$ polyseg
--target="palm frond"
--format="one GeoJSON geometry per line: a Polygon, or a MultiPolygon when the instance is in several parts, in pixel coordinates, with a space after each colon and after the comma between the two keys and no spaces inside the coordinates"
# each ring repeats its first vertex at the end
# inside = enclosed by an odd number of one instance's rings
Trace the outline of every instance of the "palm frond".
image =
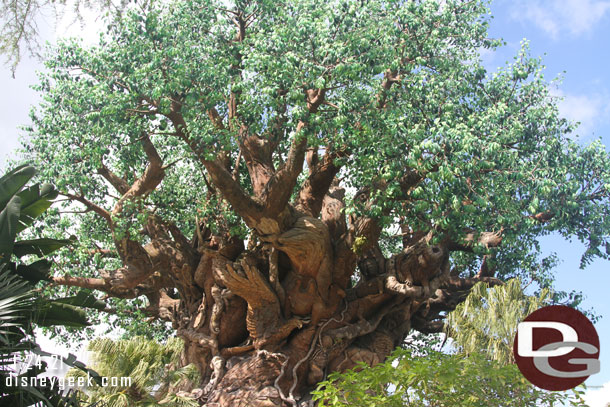
{"type": "Polygon", "coordinates": [[[533,311],[548,303],[551,297],[550,290],[542,290],[538,297],[528,296],[523,292],[520,280],[512,278],[503,285],[490,288],[486,283],[479,283],[475,285],[464,302],[458,305],[455,310],[448,315],[446,326],[447,334],[454,339],[455,343],[460,351],[469,354],[484,352],[493,360],[506,364],[513,363],[513,356],[512,347],[518,323],[533,311]]]}

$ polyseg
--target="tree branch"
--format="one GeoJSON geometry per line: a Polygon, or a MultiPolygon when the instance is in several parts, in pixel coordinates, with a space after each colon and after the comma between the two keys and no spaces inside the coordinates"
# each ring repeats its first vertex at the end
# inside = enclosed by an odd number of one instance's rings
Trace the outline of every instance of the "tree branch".
{"type": "Polygon", "coordinates": [[[102,164],[102,167],[98,168],[97,172],[104,178],[122,195],[128,192],[129,188],[129,184],[122,178],[118,176],[114,173],[108,169],[106,165],[102,164]]]}
{"type": "Polygon", "coordinates": [[[51,278],[51,280],[54,284],[64,286],[85,288],[104,292],[113,297],[129,299],[138,297],[141,293],[139,289],[134,289],[136,285],[132,286],[123,285],[119,280],[112,280],[107,277],[116,272],[101,270],[99,272],[106,275],[106,277],[100,278],[96,278],[72,276],[56,276],[51,278]]]}
{"type": "Polygon", "coordinates": [[[140,140],[143,149],[148,159],[149,164],[141,177],[136,181],[134,183],[118,202],[113,210],[114,215],[120,213],[126,200],[141,196],[151,192],[161,183],[165,175],[162,160],[147,134],[143,134],[140,140]]]}
{"type": "Polygon", "coordinates": [[[475,242],[489,248],[501,246],[500,245],[503,239],[502,234],[504,230],[503,228],[496,232],[482,232],[479,234],[473,231],[468,232],[463,239],[465,243],[459,243],[452,240],[446,240],[445,245],[449,251],[463,251],[472,252],[475,242]]]}
{"type": "Polygon", "coordinates": [[[233,178],[231,173],[217,160],[209,160],[201,159],[202,164],[205,166],[215,187],[218,188],[223,195],[229,202],[233,208],[244,220],[249,227],[256,228],[262,214],[262,206],[251,198],[241,187],[237,181],[233,178]]]}
{"type": "Polygon", "coordinates": [[[111,215],[108,211],[101,207],[88,200],[81,195],[76,195],[68,193],[61,193],[61,194],[72,200],[79,202],[86,206],[88,210],[92,211],[97,214],[103,218],[111,225],[112,225],[111,215]]]}
{"type": "Polygon", "coordinates": [[[320,213],[324,198],[340,168],[340,166],[335,165],[335,160],[348,154],[344,151],[337,151],[331,152],[327,150],[321,161],[317,161],[317,151],[313,151],[310,155],[312,156],[308,161],[308,165],[310,170],[310,174],[300,191],[295,205],[297,209],[310,215],[316,218],[320,213]]]}
{"type": "Polygon", "coordinates": [[[246,128],[240,129],[240,151],[243,155],[250,178],[255,196],[260,197],[263,193],[265,188],[275,171],[272,155],[277,147],[278,142],[253,134],[249,134],[246,128]]]}
{"type": "Polygon", "coordinates": [[[255,228],[261,218],[262,206],[248,195],[239,184],[238,180],[235,180],[220,158],[211,160],[206,158],[202,146],[198,146],[196,142],[189,137],[187,125],[180,111],[181,107],[180,103],[172,103],[171,111],[167,116],[170,120],[176,129],[178,137],[182,139],[188,145],[204,167],[210,176],[212,183],[222,194],[225,199],[231,204],[233,208],[244,220],[249,227],[255,228]]]}
{"type": "Polygon", "coordinates": [[[95,290],[106,291],[109,287],[107,283],[104,279],[100,278],[88,278],[84,277],[64,276],[59,277],[52,277],[52,281],[56,284],[59,285],[77,287],[85,288],[95,290]]]}
{"type": "Polygon", "coordinates": [[[303,130],[306,124],[303,122],[299,122],[285,164],[271,177],[266,186],[264,195],[265,215],[275,217],[284,209],[289,200],[297,181],[297,179],[302,170],[307,146],[307,138],[303,130]]]}

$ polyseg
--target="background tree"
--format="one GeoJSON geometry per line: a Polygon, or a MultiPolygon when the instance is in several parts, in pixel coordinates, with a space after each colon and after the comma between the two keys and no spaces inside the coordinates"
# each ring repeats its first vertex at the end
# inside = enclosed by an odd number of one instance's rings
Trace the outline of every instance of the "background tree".
{"type": "Polygon", "coordinates": [[[515,363],[513,353],[513,346],[518,324],[534,311],[550,303],[552,293],[547,289],[543,289],[534,296],[525,295],[519,280],[515,278],[508,281],[504,284],[490,288],[487,283],[477,283],[468,295],[464,302],[458,304],[454,311],[448,314],[446,321],[446,331],[448,336],[452,338],[459,351],[466,354],[484,352],[490,359],[505,365],[515,363]]]}
{"type": "MultiPolygon", "coordinates": [[[[104,304],[97,300],[89,293],[81,291],[74,297],[52,299],[42,296],[36,286],[49,279],[50,262],[45,256],[74,241],[70,239],[17,239],[19,234],[33,225],[34,221],[48,209],[58,194],[51,184],[35,184],[26,186],[37,172],[33,167],[24,165],[15,168],[0,177],[0,399],[3,403],[28,406],[33,404],[54,407],[78,406],[76,394],[63,395],[60,389],[45,385],[23,385],[20,380],[34,378],[46,371],[47,364],[39,357],[52,355],[41,350],[35,341],[34,330],[36,326],[46,327],[59,325],[83,328],[88,325],[84,308],[104,308],[104,304]],[[37,261],[25,262],[33,256],[43,257],[37,261]],[[37,358],[32,360],[33,366],[27,364],[33,356],[37,358]]],[[[71,356],[61,360],[89,374],[96,380],[100,377],[71,356]]]]}
{"type": "MultiPolygon", "coordinates": [[[[68,10],[74,14],[74,23],[81,19],[83,10],[95,10],[101,13],[105,11],[114,14],[120,14],[127,6],[125,1],[102,0],[98,1],[87,1],[77,0],[70,2],[66,0],[55,1],[43,0],[1,0],[0,5],[0,52],[6,59],[6,63],[12,67],[13,75],[24,53],[34,56],[39,56],[41,45],[39,28],[40,18],[47,17],[49,13],[53,13],[57,24],[68,10]]],[[[140,2],[141,6],[145,8],[148,1],[140,2]]]]}
{"type": "MultiPolygon", "coordinates": [[[[91,367],[103,376],[110,378],[130,378],[132,383],[128,386],[109,386],[105,387],[97,386],[87,389],[87,399],[92,402],[100,402],[106,407],[155,406],[175,407],[184,406],[198,406],[196,399],[180,389],[196,386],[200,380],[196,367],[192,365],[181,367],[182,361],[183,342],[177,338],[170,339],[164,344],[141,337],[134,337],[127,340],[120,340],[116,341],[105,338],[96,339],[89,343],[88,349],[91,353],[91,367]]],[[[86,376],[84,372],[72,369],[68,374],[75,377],[86,376]]]]}
{"type": "Polygon", "coordinates": [[[49,72],[41,77],[42,105],[34,112],[29,153],[42,169],[42,179],[53,179],[66,201],[60,210],[48,217],[48,224],[76,231],[80,246],[57,259],[63,271],[52,278],[57,287],[81,287],[101,292],[108,300],[113,317],[147,314],[149,320],[166,320],[185,342],[186,359],[199,367],[208,405],[295,405],[310,398],[309,392],[330,372],[345,371],[362,362],[373,365],[384,360],[413,328],[423,332],[441,332],[445,313],[459,304],[477,281],[496,283],[517,275],[529,276],[544,286],[551,280],[549,262],[538,259],[538,238],[552,232],[576,237],[587,244],[583,266],[596,257],[607,258],[610,172],[606,150],[598,141],[582,147],[567,136],[572,128],[561,116],[542,76],[542,63],[523,50],[509,66],[489,75],[481,65],[478,51],[498,45],[487,37],[486,7],[479,1],[426,2],[333,0],[215,2],[205,0],[179,2],[144,13],[132,12],[113,26],[97,48],[85,49],[68,40],[48,59],[49,72]]]}

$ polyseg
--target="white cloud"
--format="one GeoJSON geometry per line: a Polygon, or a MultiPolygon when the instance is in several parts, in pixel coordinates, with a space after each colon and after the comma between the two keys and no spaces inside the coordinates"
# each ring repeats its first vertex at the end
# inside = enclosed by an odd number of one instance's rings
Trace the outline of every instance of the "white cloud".
{"type": "Polygon", "coordinates": [[[589,407],[607,407],[610,403],[610,382],[606,382],[601,388],[592,389],[594,388],[589,388],[586,392],[584,396],[585,401],[589,407]]]}
{"type": "Polygon", "coordinates": [[[599,95],[574,94],[566,93],[559,89],[553,89],[551,93],[556,97],[562,98],[558,104],[559,111],[562,116],[573,122],[581,122],[575,133],[583,137],[591,136],[599,125],[606,122],[610,119],[610,104],[607,97],[599,95]]]}
{"type": "Polygon", "coordinates": [[[610,14],[610,1],[604,0],[520,0],[513,3],[511,15],[515,19],[524,22],[533,23],[553,38],[557,38],[562,33],[567,32],[572,35],[577,36],[591,31],[595,25],[605,17],[607,13],[610,14]]]}

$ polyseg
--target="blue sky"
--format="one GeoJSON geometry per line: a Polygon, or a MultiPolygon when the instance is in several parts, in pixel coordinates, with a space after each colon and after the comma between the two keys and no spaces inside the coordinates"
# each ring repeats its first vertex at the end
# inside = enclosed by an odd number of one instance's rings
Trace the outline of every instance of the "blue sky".
{"type": "MultiPolygon", "coordinates": [[[[600,136],[605,145],[610,146],[610,47],[610,0],[497,0],[490,5],[494,18],[491,22],[490,36],[503,38],[508,44],[493,54],[485,54],[484,59],[487,68],[494,69],[512,58],[519,51],[521,39],[529,39],[532,55],[542,56],[547,67],[545,77],[550,80],[562,74],[563,82],[554,92],[565,99],[560,105],[560,110],[565,117],[582,123],[578,132],[581,142],[586,143],[600,136]]],[[[610,401],[610,310],[609,301],[610,275],[608,262],[595,262],[585,270],[579,270],[578,263],[584,249],[580,244],[567,242],[557,236],[543,239],[543,247],[546,253],[557,252],[562,261],[557,270],[557,288],[568,291],[579,290],[585,294],[584,308],[593,310],[602,317],[596,325],[601,341],[601,372],[586,381],[589,386],[606,386],[601,390],[590,389],[590,407],[605,407],[605,403],[610,401]]],[[[13,156],[12,152],[17,146],[17,126],[27,123],[29,106],[36,102],[36,96],[27,86],[36,82],[35,70],[40,68],[39,62],[26,58],[18,69],[16,79],[12,79],[9,70],[3,66],[0,70],[0,88],[5,96],[0,100],[0,169],[4,166],[6,157],[13,156]]],[[[40,22],[44,38],[53,41],[56,36],[68,33],[91,39],[95,37],[95,23],[87,24],[88,30],[83,30],[77,23],[68,28],[63,24],[56,33],[52,29],[52,18],[40,22]]]]}
{"type": "MultiPolygon", "coordinates": [[[[582,123],[578,131],[581,142],[586,143],[600,136],[606,146],[610,146],[610,24],[610,1],[577,0],[497,0],[490,5],[493,17],[490,28],[490,36],[503,38],[508,44],[495,54],[485,56],[485,63],[490,69],[500,66],[518,52],[521,40],[525,38],[529,41],[532,54],[543,58],[546,69],[545,77],[549,80],[561,74],[564,80],[556,92],[565,98],[560,105],[561,113],[568,118],[582,123]]],[[[610,263],[603,261],[597,261],[584,270],[579,270],[579,260],[584,248],[576,242],[568,242],[559,237],[548,237],[543,240],[543,248],[547,253],[557,252],[562,261],[557,270],[556,288],[568,291],[575,289],[583,292],[586,296],[582,308],[592,309],[602,317],[596,325],[601,343],[601,372],[589,378],[587,386],[604,386],[603,390],[590,389],[589,400],[591,407],[605,406],[610,400],[610,305],[608,289],[610,285],[610,263]]]]}

